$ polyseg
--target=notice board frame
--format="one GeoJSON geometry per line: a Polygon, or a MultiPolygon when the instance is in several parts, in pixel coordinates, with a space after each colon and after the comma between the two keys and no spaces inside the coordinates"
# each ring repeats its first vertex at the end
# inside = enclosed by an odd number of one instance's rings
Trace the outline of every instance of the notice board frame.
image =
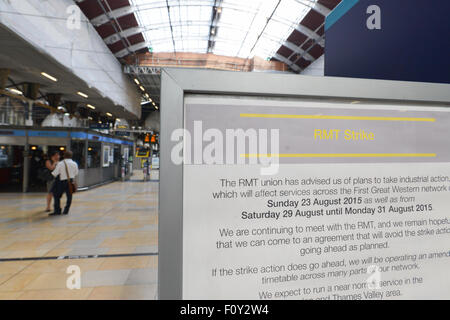
{"type": "Polygon", "coordinates": [[[450,107],[450,84],[443,84],[331,77],[319,77],[280,73],[251,73],[197,69],[165,68],[161,74],[161,134],[160,138],[161,152],[160,157],[159,220],[158,243],[159,250],[158,265],[158,298],[164,300],[182,300],[183,266],[183,166],[174,164],[171,160],[171,150],[178,143],[170,140],[173,130],[184,128],[184,103],[186,94],[202,94],[232,96],[250,96],[278,98],[321,99],[332,99],[345,102],[410,103],[433,107],[450,107]]]}

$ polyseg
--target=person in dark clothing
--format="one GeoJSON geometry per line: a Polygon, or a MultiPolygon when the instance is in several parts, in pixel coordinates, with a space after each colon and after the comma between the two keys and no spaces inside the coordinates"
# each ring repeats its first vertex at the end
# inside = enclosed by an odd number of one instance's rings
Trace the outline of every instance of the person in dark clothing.
{"type": "Polygon", "coordinates": [[[60,202],[62,196],[65,192],[67,198],[66,205],[64,209],[63,214],[68,215],[72,201],[72,194],[69,188],[69,181],[74,181],[74,180],[78,174],[78,166],[72,159],[73,155],[71,151],[67,151],[64,155],[64,160],[59,162],[55,169],[52,173],[56,178],[55,182],[54,191],[54,212],[49,216],[61,215],[61,211],[60,202]]]}
{"type": "MultiPolygon", "coordinates": [[[[50,173],[55,169],[60,158],[59,152],[55,151],[49,154],[49,158],[45,162],[45,167],[50,173]]],[[[53,197],[53,188],[55,180],[53,176],[53,175],[50,174],[51,179],[46,180],[47,192],[47,207],[46,212],[50,212],[51,202],[51,201],[53,197]]]]}

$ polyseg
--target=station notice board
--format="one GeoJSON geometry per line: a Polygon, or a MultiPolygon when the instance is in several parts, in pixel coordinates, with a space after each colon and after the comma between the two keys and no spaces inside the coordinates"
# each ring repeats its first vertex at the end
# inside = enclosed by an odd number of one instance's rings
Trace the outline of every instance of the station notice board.
{"type": "MultiPolygon", "coordinates": [[[[450,113],[447,107],[418,102],[356,101],[329,98],[325,99],[255,96],[226,96],[206,94],[185,94],[183,98],[184,160],[182,167],[182,196],[180,259],[179,283],[166,284],[160,277],[160,298],[178,297],[184,299],[317,299],[343,300],[380,299],[450,299],[450,279],[447,274],[450,267],[450,133],[450,113]],[[165,291],[167,285],[174,292],[165,291]]],[[[177,134],[172,134],[172,158],[178,153],[177,134]]],[[[161,183],[165,173],[162,164],[161,183]]]]}

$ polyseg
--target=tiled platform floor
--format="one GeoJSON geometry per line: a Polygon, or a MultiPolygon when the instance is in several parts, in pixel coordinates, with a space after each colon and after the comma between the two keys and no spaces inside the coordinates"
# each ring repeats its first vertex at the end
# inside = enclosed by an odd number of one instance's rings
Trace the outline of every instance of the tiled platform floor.
{"type": "Polygon", "coordinates": [[[59,259],[0,262],[0,299],[156,299],[157,269],[158,182],[141,182],[140,176],[136,176],[129,182],[118,182],[75,195],[69,216],[49,217],[45,212],[45,194],[0,194],[0,259],[18,258],[59,257],[59,259]],[[67,290],[66,281],[69,276],[66,272],[69,265],[78,265],[81,270],[81,290],[67,290]],[[102,257],[71,259],[60,259],[68,256],[97,256],[102,257]],[[129,254],[123,257],[114,257],[118,254],[129,254]]]}

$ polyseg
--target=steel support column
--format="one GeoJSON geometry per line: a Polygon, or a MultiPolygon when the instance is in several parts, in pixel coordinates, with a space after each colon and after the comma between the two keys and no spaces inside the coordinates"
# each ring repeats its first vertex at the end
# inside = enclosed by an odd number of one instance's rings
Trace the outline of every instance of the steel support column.
{"type": "Polygon", "coordinates": [[[0,69],[0,89],[5,89],[8,79],[8,78],[10,74],[10,69],[0,69]]]}

